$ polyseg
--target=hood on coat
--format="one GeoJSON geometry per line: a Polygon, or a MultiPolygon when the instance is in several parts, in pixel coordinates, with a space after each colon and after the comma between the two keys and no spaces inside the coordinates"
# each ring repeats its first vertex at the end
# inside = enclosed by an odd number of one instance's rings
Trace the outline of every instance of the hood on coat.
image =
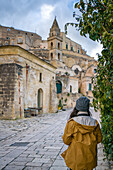
{"type": "Polygon", "coordinates": [[[74,130],[75,128],[74,133],[79,132],[82,134],[90,133],[94,131],[98,128],[99,125],[97,121],[96,122],[96,126],[84,125],[79,123],[72,119],[71,118],[68,122],[72,121],[73,123],[74,128],[76,125],[76,129],[75,127],[74,130]]]}

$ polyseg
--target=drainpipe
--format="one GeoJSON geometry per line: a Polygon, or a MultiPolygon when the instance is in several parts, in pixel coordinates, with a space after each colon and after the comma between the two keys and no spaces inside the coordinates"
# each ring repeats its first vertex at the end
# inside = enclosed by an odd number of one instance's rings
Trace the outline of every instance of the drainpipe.
{"type": "Polygon", "coordinates": [[[19,103],[20,109],[19,107],[20,113],[20,119],[21,117],[21,102],[20,89],[20,73],[18,71],[18,84],[19,96],[19,103]]]}

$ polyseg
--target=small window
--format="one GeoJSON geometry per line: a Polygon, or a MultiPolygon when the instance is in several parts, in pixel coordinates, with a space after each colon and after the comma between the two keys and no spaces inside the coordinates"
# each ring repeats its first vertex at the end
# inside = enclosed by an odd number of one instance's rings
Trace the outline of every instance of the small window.
{"type": "Polygon", "coordinates": [[[51,53],[51,61],[53,58],[53,53],[51,53]]]}
{"type": "Polygon", "coordinates": [[[58,53],[58,60],[60,60],[60,53],[58,53]]]}
{"type": "Polygon", "coordinates": [[[68,44],[66,44],[66,50],[68,50],[68,44]]]}
{"type": "Polygon", "coordinates": [[[20,32],[17,33],[20,34],[20,32]]]}
{"type": "Polygon", "coordinates": [[[80,49],[78,47],[78,53],[80,53],[80,49]]]}
{"type": "Polygon", "coordinates": [[[8,28],[7,31],[10,31],[10,28],[8,28]]]}
{"type": "Polygon", "coordinates": [[[74,71],[77,76],[79,72],[78,68],[77,67],[74,71]]]}
{"type": "Polygon", "coordinates": [[[73,46],[71,46],[71,51],[73,51],[73,46]]]}
{"type": "Polygon", "coordinates": [[[26,35],[28,34],[26,33],[25,33],[26,35]]]}
{"type": "Polygon", "coordinates": [[[96,73],[97,69],[94,69],[94,73],[96,73]]]}
{"type": "Polygon", "coordinates": [[[39,81],[42,82],[42,73],[40,73],[39,77],[39,81]]]}
{"type": "Polygon", "coordinates": [[[13,40],[12,45],[15,45],[15,42],[13,40]]]}
{"type": "Polygon", "coordinates": [[[8,40],[11,38],[7,37],[5,38],[8,40]]]}
{"type": "Polygon", "coordinates": [[[58,43],[58,49],[60,49],[60,43],[58,43]]]}
{"type": "Polygon", "coordinates": [[[70,93],[72,93],[72,86],[70,84],[70,93]]]}
{"type": "Polygon", "coordinates": [[[89,91],[91,91],[91,83],[89,83],[89,91]]]}
{"type": "Polygon", "coordinates": [[[33,36],[33,34],[30,35],[33,36]]]}
{"type": "Polygon", "coordinates": [[[24,43],[23,42],[22,38],[18,38],[18,39],[17,43],[20,44],[24,43]]]}

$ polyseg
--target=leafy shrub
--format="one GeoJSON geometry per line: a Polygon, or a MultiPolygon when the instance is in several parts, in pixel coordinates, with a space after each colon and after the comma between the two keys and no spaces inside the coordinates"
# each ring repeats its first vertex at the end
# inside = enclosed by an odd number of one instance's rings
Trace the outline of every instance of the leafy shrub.
{"type": "Polygon", "coordinates": [[[94,41],[99,41],[103,46],[102,55],[98,55],[98,61],[96,75],[93,79],[94,88],[93,93],[94,97],[93,101],[93,105],[95,109],[99,109],[101,113],[101,118],[102,132],[103,138],[102,142],[104,145],[104,149],[106,157],[109,160],[113,160],[113,10],[113,5],[111,0],[104,1],[96,0],[80,0],[77,4],[75,1],[75,7],[76,9],[77,7],[81,14],[80,16],[74,12],[72,16],[76,18],[76,23],[67,23],[65,26],[65,31],[67,34],[67,26],[70,25],[77,27],[75,28],[80,31],[80,35],[87,37],[88,34],[90,36],[88,37],[94,41]]]}

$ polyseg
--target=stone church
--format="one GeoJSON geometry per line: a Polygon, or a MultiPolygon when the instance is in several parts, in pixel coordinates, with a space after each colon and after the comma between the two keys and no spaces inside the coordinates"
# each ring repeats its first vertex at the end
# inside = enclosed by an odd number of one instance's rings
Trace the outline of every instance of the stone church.
{"type": "Polygon", "coordinates": [[[10,118],[8,119],[23,118],[26,109],[32,108],[36,109],[41,108],[40,112],[46,113],[51,111],[51,113],[56,112],[58,108],[67,108],[74,107],[77,99],[79,96],[84,95],[91,99],[93,97],[92,93],[93,87],[91,83],[91,78],[95,75],[97,62],[94,58],[87,55],[85,50],[81,46],[81,45],[67,37],[64,32],[61,32],[56,18],[55,18],[51,27],[49,35],[47,40],[42,40],[41,36],[35,33],[15,29],[11,27],[0,26],[0,119],[10,118]]]}

